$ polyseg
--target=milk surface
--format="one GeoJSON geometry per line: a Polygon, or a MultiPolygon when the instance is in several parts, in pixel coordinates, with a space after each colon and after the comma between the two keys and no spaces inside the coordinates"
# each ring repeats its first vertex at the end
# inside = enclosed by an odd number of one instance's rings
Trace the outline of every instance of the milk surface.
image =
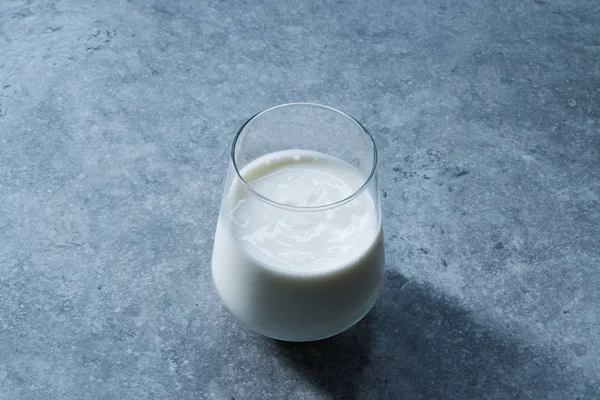
{"type": "MultiPolygon", "coordinates": [[[[253,329],[265,335],[284,340],[316,340],[336,334],[350,327],[366,314],[376,300],[382,280],[384,260],[381,227],[374,198],[368,189],[352,200],[342,205],[319,211],[294,211],[269,204],[246,188],[237,177],[226,194],[217,226],[212,264],[214,281],[220,295],[229,310],[253,329]]],[[[291,150],[269,154],[252,162],[241,171],[241,175],[259,194],[275,202],[290,206],[305,207],[325,206],[345,199],[356,191],[364,183],[364,178],[354,168],[340,160],[320,153],[300,150],[291,150]]]]}

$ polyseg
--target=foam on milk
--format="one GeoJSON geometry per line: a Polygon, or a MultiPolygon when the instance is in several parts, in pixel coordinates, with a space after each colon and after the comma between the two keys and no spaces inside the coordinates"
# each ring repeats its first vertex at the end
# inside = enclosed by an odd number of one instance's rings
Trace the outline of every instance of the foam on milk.
{"type": "MultiPolygon", "coordinates": [[[[377,217],[372,199],[368,195],[339,207],[317,212],[293,212],[272,206],[243,190],[233,190],[229,200],[233,206],[230,211],[231,231],[246,252],[269,265],[279,268],[301,271],[321,270],[342,265],[360,255],[374,238],[378,228],[377,217]]],[[[353,194],[363,184],[363,178],[358,172],[338,159],[315,152],[294,150],[272,154],[247,166],[241,173],[245,180],[260,194],[278,203],[301,207],[311,207],[327,205],[344,199],[353,194]]]]}

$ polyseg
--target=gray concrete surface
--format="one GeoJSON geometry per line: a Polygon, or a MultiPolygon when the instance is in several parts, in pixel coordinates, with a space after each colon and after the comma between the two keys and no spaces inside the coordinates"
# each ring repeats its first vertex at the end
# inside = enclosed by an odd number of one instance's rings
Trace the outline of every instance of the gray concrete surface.
{"type": "Polygon", "coordinates": [[[3,0],[0,4],[0,399],[600,399],[600,3],[594,0],[365,1],[147,1],[3,0]],[[289,101],[313,101],[331,105],[351,113],[371,129],[380,148],[388,275],[383,296],[368,317],[355,328],[331,340],[309,344],[285,344],[266,339],[244,329],[224,309],[213,288],[209,269],[212,242],[231,138],[245,118],[266,107],[289,101]]]}

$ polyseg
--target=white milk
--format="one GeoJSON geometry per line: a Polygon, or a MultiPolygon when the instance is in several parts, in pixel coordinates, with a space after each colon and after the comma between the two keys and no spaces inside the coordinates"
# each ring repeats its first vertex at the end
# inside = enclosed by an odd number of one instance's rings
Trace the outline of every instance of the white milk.
{"type": "MultiPolygon", "coordinates": [[[[368,190],[341,206],[321,211],[291,211],[268,204],[249,191],[237,177],[226,194],[216,230],[212,264],[213,278],[220,296],[229,310],[252,329],[264,335],[283,340],[300,341],[321,339],[341,332],[353,325],[367,313],[377,298],[383,277],[384,257],[381,224],[378,219],[377,206],[368,190]]],[[[352,166],[340,160],[317,152],[293,150],[269,154],[252,162],[241,171],[241,175],[261,195],[279,203],[304,207],[327,205],[346,198],[355,192],[365,180],[352,166]]]]}

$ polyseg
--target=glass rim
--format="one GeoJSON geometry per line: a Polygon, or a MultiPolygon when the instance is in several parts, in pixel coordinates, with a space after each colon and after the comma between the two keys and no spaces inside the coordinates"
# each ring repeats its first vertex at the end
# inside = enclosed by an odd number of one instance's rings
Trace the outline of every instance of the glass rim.
{"type": "Polygon", "coordinates": [[[237,132],[233,140],[231,148],[230,157],[236,174],[243,184],[250,192],[261,200],[271,205],[276,207],[293,211],[320,211],[338,207],[354,199],[364,192],[375,176],[377,170],[378,158],[378,154],[375,142],[370,132],[356,119],[349,114],[327,105],[309,102],[293,102],[278,105],[262,110],[251,117],[243,124],[237,132]],[[358,126],[361,130],[368,138],[372,148],[373,158],[371,169],[369,173],[364,180],[363,184],[349,196],[335,202],[319,206],[297,206],[281,203],[271,199],[258,191],[248,182],[243,177],[239,169],[236,161],[235,152],[239,139],[248,124],[255,120],[258,117],[267,113],[282,108],[291,107],[294,106],[309,106],[328,110],[338,114],[348,119],[358,126]]]}

